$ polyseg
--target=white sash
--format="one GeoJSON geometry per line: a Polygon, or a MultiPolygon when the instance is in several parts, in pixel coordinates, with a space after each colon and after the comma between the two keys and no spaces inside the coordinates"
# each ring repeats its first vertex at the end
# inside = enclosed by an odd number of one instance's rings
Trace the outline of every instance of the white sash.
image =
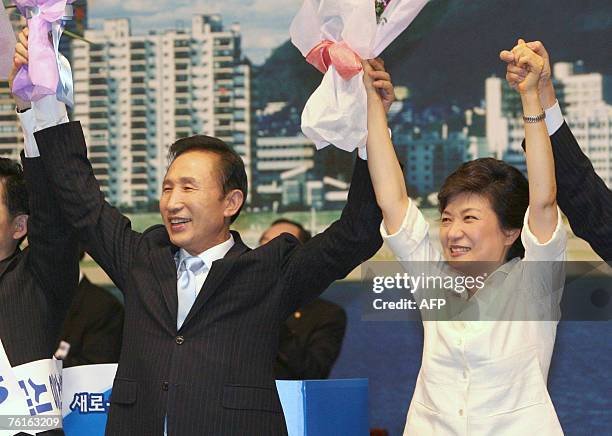
{"type": "Polygon", "coordinates": [[[12,368],[0,339],[0,436],[11,436],[20,432],[39,432],[62,427],[61,416],[61,398],[62,362],[54,359],[45,359],[25,364],[12,368]]]}

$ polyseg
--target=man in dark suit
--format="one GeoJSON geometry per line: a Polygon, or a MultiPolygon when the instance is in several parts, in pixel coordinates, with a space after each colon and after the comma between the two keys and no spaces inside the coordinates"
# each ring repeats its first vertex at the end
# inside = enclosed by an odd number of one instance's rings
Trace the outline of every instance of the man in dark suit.
{"type": "Polygon", "coordinates": [[[164,179],[160,204],[163,225],[154,226],[142,233],[133,231],[128,219],[105,202],[87,157],[83,134],[79,122],[61,124],[62,120],[41,114],[38,127],[59,124],[36,132],[44,168],[67,220],[77,229],[84,247],[107,273],[125,296],[125,324],[122,351],[112,394],[106,434],[111,435],[234,435],[286,435],[286,427],[275,384],[273,369],[278,347],[280,326],[289,315],[374,254],[383,245],[378,229],[382,218],[374,197],[366,162],[357,158],[347,203],[339,220],[303,246],[294,236],[283,235],[254,250],[249,249],[229,227],[239,214],[247,193],[246,173],[241,158],[219,139],[203,136],[181,139],[171,146],[171,163],[164,179]]]}
{"type": "MultiPolygon", "coordinates": [[[[279,349],[276,361],[275,372],[276,379],[294,380],[315,379],[323,379],[327,378],[340,352],[346,328],[346,315],[342,307],[321,298],[317,298],[290,315],[281,327],[279,349]]],[[[273,222],[260,238],[260,244],[264,244],[284,233],[292,234],[303,244],[311,240],[311,234],[301,224],[284,218],[280,218],[273,222]]]]}
{"type": "MultiPolygon", "coordinates": [[[[549,56],[541,41],[527,42],[528,46],[544,59],[545,63],[539,82],[539,93],[546,115],[546,123],[550,135],[554,157],[557,188],[557,200],[561,209],[568,218],[571,228],[577,236],[587,241],[598,255],[605,261],[612,261],[612,193],[601,178],[596,173],[589,159],[583,152],[562,116],[551,78],[551,70],[549,56]]],[[[500,58],[507,63],[507,82],[513,87],[526,76],[526,72],[514,64],[514,57],[511,51],[501,51],[500,58]]]]}
{"type": "Polygon", "coordinates": [[[229,226],[238,215],[247,192],[245,171],[241,158],[221,141],[212,137],[198,136],[179,140],[171,148],[172,162],[165,177],[160,205],[164,226],[154,226],[141,234],[131,230],[129,220],[105,202],[86,156],[86,147],[79,123],[66,123],[36,133],[44,166],[69,222],[75,225],[87,250],[125,295],[125,325],[122,352],[114,385],[107,427],[107,435],[162,435],[165,423],[168,435],[286,435],[286,427],[274,381],[273,364],[277,354],[280,326],[289,315],[374,254],[382,244],[378,231],[381,215],[376,204],[365,160],[357,160],[347,204],[340,219],[303,246],[295,237],[285,234],[254,250],[249,249],[229,226]],[[198,278],[205,274],[204,282],[199,286],[198,278]]]}
{"type": "MultiPolygon", "coordinates": [[[[55,208],[52,193],[44,185],[27,177],[24,183],[22,168],[17,163],[5,158],[0,159],[0,342],[12,367],[52,357],[58,334],[76,285],[77,273],[76,241],[60,215],[52,212],[55,208]],[[29,245],[21,251],[19,245],[27,233],[29,245]],[[30,195],[29,206],[27,188],[38,193],[30,195]]],[[[37,159],[23,158],[24,172],[43,171],[37,159]]],[[[37,433],[43,435],[64,435],[62,430],[37,433]]]]}
{"type": "Polygon", "coordinates": [[[275,379],[292,380],[303,380],[324,379],[328,378],[332,368],[340,353],[347,322],[345,311],[339,306],[325,299],[318,298],[303,306],[289,316],[281,328],[279,346],[275,369],[275,379]]]}
{"type": "MultiPolygon", "coordinates": [[[[28,153],[29,141],[26,137],[26,154],[22,154],[23,171],[20,165],[5,158],[0,158],[0,340],[12,367],[52,357],[62,323],[77,285],[78,275],[77,242],[73,231],[57,206],[57,201],[47,182],[41,160],[28,153]],[[18,247],[27,235],[29,244],[23,251],[18,247]]],[[[16,99],[18,109],[23,117],[30,116],[29,103],[16,99]]],[[[62,430],[37,433],[43,435],[64,435],[62,430]]],[[[17,71],[15,68],[9,79],[9,84],[17,71]]]]}
{"type": "Polygon", "coordinates": [[[12,367],[52,357],[59,332],[77,283],[78,272],[76,242],[69,227],[55,206],[54,197],[47,184],[39,183],[41,178],[30,178],[29,174],[35,172],[44,174],[39,159],[30,159],[23,157],[24,172],[18,163],[5,158],[0,159],[0,339],[12,367]],[[28,235],[28,246],[20,251],[19,244],[28,235]],[[28,189],[31,193],[28,202],[28,189]]]}
{"type": "MultiPolygon", "coordinates": [[[[60,345],[55,354],[57,358],[63,360],[63,368],[81,365],[109,363],[118,362],[120,354],[124,312],[122,304],[105,289],[90,282],[87,277],[81,273],[78,287],[62,328],[60,345]]],[[[81,261],[84,256],[84,251],[81,255],[81,261]]]]}

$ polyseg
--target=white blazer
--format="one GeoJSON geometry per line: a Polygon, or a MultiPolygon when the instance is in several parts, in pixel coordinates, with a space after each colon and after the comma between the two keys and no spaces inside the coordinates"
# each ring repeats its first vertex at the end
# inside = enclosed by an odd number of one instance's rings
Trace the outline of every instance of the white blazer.
{"type": "MultiPolygon", "coordinates": [[[[565,259],[567,236],[563,228],[560,211],[557,227],[551,239],[545,244],[540,244],[528,227],[529,209],[525,216],[521,238],[526,251],[524,260],[516,258],[501,266],[486,279],[484,287],[476,292],[469,300],[471,304],[477,304],[481,315],[492,314],[489,321],[458,320],[438,321],[424,321],[424,343],[421,367],[408,413],[404,436],[439,435],[479,435],[511,436],[522,435],[555,436],[563,433],[547,389],[547,379],[556,333],[560,295],[559,288],[553,289],[552,271],[545,261],[561,261],[565,259]],[[538,311],[536,315],[524,315],[525,307],[538,311]],[[536,265],[528,261],[542,261],[536,265]]],[[[411,200],[401,229],[393,235],[388,235],[383,221],[381,234],[394,253],[408,271],[421,261],[432,263],[443,262],[443,257],[429,241],[429,225],[411,200]]]]}

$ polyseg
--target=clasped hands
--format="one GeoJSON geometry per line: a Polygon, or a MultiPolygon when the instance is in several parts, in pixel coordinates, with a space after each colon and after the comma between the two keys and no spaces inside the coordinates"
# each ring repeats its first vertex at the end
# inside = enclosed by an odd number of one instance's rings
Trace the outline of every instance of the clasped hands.
{"type": "Polygon", "coordinates": [[[544,109],[552,107],[556,102],[556,98],[551,76],[551,69],[549,56],[542,42],[538,41],[526,42],[522,39],[519,39],[516,46],[511,50],[504,50],[500,52],[500,59],[507,63],[506,79],[509,85],[514,89],[522,93],[527,86],[532,87],[534,83],[523,84],[528,75],[530,70],[528,58],[534,63],[539,71],[539,75],[536,82],[538,96],[544,109]],[[522,60],[520,56],[525,56],[522,60]]]}

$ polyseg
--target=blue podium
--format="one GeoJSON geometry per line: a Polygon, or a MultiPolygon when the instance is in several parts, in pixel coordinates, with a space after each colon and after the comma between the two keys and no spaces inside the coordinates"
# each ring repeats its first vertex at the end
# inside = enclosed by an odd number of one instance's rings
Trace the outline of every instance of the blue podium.
{"type": "Polygon", "coordinates": [[[334,436],[343,435],[360,436],[369,434],[368,407],[368,379],[347,379],[338,380],[276,381],[277,388],[287,424],[289,436],[334,436]]]}
{"type": "MultiPolygon", "coordinates": [[[[369,435],[368,408],[368,379],[347,379],[336,380],[277,381],[277,388],[287,424],[289,436],[336,436],[340,435],[365,436],[369,435]]],[[[116,370],[117,364],[105,364],[76,367],[63,370],[63,422],[66,436],[103,436],[105,427],[112,384],[116,370]]]]}

